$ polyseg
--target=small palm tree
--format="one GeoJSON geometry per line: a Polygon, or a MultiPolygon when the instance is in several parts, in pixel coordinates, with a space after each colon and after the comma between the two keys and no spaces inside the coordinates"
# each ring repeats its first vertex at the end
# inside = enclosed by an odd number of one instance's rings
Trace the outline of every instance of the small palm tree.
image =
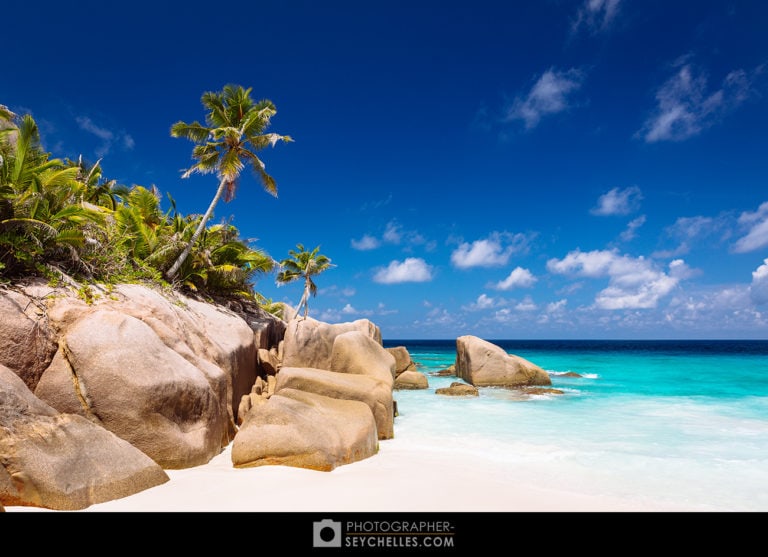
{"type": "Polygon", "coordinates": [[[308,300],[310,295],[317,296],[317,287],[312,277],[320,274],[333,266],[329,258],[319,253],[320,246],[315,247],[312,251],[307,251],[303,245],[299,243],[296,250],[289,250],[290,257],[285,259],[280,262],[281,271],[277,275],[277,284],[286,284],[304,278],[304,291],[296,310],[298,315],[304,307],[304,319],[308,314],[308,300]]]}
{"type": "Polygon", "coordinates": [[[267,192],[277,196],[276,182],[265,170],[265,166],[255,152],[280,141],[293,141],[290,136],[264,132],[276,112],[274,104],[268,100],[254,102],[251,98],[251,88],[246,89],[237,85],[226,85],[221,92],[205,92],[200,100],[207,111],[205,126],[196,121],[190,124],[180,121],[171,126],[171,137],[184,137],[196,142],[192,155],[197,162],[183,172],[182,177],[186,178],[196,173],[204,174],[215,173],[220,181],[217,191],[191,239],[166,274],[167,279],[172,280],[198,240],[222,195],[226,203],[234,198],[241,172],[247,165],[253,169],[267,192]]]}

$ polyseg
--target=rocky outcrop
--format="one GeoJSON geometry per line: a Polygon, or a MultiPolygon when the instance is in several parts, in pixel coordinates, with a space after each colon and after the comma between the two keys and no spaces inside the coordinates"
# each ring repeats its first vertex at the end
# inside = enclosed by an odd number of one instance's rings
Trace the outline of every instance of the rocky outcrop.
{"type": "Polygon", "coordinates": [[[399,390],[411,390],[428,389],[428,378],[423,373],[416,371],[412,371],[408,370],[401,373],[396,379],[394,385],[394,389],[399,390]]]}
{"type": "Polygon", "coordinates": [[[460,382],[452,382],[450,386],[436,389],[435,394],[450,396],[479,396],[479,392],[477,388],[468,384],[460,382]]]}
{"type": "Polygon", "coordinates": [[[415,363],[411,358],[410,354],[405,346],[398,346],[394,347],[390,347],[385,349],[395,357],[395,378],[405,371],[418,371],[415,363]]]}
{"type": "Polygon", "coordinates": [[[60,510],[75,510],[131,495],[166,482],[170,479],[160,466],[146,455],[124,440],[103,428],[80,416],[60,413],[34,396],[24,383],[12,370],[0,365],[0,506],[34,506],[60,510]]]}
{"type": "Polygon", "coordinates": [[[60,348],[38,385],[35,394],[62,412],[78,414],[100,425],[139,448],[164,468],[184,468],[204,464],[221,451],[223,440],[227,438],[228,420],[227,380],[223,371],[212,364],[195,366],[163,343],[147,324],[129,315],[108,310],[96,310],[69,327],[59,340],[60,348]]]}
{"type": "Polygon", "coordinates": [[[378,445],[376,424],[369,406],[363,402],[352,400],[343,400],[288,388],[284,388],[265,403],[252,408],[248,413],[233,442],[231,457],[234,466],[239,468],[266,465],[283,465],[325,471],[372,456],[378,451],[378,445]]]}
{"type": "Polygon", "coordinates": [[[284,338],[282,365],[289,367],[307,367],[323,369],[330,369],[330,361],[334,343],[337,336],[352,331],[356,331],[366,336],[381,346],[382,341],[380,329],[368,319],[362,319],[351,322],[336,324],[325,323],[309,318],[295,318],[288,323],[284,338]]]}
{"type": "Polygon", "coordinates": [[[475,336],[467,335],[457,338],[456,376],[476,386],[501,386],[506,387],[528,385],[551,385],[550,375],[542,368],[525,359],[515,355],[509,355],[500,347],[475,336]]]}
{"type": "Polygon", "coordinates": [[[359,331],[351,331],[338,335],[334,340],[329,365],[326,369],[342,373],[358,374],[373,377],[384,383],[391,389],[393,385],[395,374],[395,358],[374,339],[359,331]]]}
{"type": "Polygon", "coordinates": [[[51,361],[57,349],[55,334],[49,323],[45,296],[52,290],[41,283],[28,294],[11,290],[0,291],[0,364],[12,369],[24,382],[30,390],[34,390],[40,377],[51,361]]]}
{"type": "Polygon", "coordinates": [[[394,435],[394,415],[392,389],[387,384],[372,377],[337,372],[312,368],[305,368],[283,367],[277,377],[276,393],[280,394],[283,389],[291,389],[313,393],[338,399],[362,401],[368,405],[375,419],[379,439],[391,439],[394,435]]]}
{"type": "Polygon", "coordinates": [[[61,412],[81,415],[130,442],[165,468],[183,468],[206,463],[233,439],[236,429],[236,415],[241,396],[249,392],[257,376],[255,333],[241,317],[222,306],[200,302],[181,295],[134,284],[111,288],[85,285],[77,290],[68,286],[51,286],[38,280],[0,292],[0,307],[7,337],[0,337],[0,354],[5,354],[10,367],[38,397],[61,412]],[[38,358],[21,359],[20,354],[38,354],[38,358]]]}

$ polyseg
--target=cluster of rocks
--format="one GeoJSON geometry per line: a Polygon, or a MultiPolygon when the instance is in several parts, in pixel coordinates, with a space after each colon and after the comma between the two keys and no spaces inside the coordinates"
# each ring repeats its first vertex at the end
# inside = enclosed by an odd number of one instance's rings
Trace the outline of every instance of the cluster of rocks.
{"type": "Polygon", "coordinates": [[[170,480],[165,470],[203,465],[232,443],[233,466],[284,464],[325,470],[375,454],[379,440],[393,437],[395,357],[382,347],[380,329],[367,320],[333,326],[310,319],[285,322],[253,306],[210,303],[140,285],[120,285],[112,288],[52,286],[44,281],[33,281],[0,290],[0,505],[29,505],[61,510],[76,510],[148,489],[170,480]]]}
{"type": "Polygon", "coordinates": [[[395,372],[396,373],[394,387],[397,390],[412,390],[427,389],[429,386],[427,376],[417,370],[417,365],[412,359],[406,347],[401,346],[386,348],[395,358],[396,365],[395,372]]]}
{"type": "MultiPolygon", "coordinates": [[[[239,303],[210,303],[140,285],[120,285],[111,288],[52,286],[39,280],[0,290],[0,507],[24,505],[71,511],[136,493],[169,481],[166,470],[202,466],[231,443],[232,463],[236,468],[280,464],[324,471],[372,456],[378,451],[379,441],[393,438],[396,406],[393,391],[429,388],[427,376],[419,371],[404,346],[384,348],[379,328],[367,318],[337,325],[293,316],[288,321],[276,318],[256,306],[239,303]]],[[[436,392],[449,395],[477,395],[479,386],[545,387],[551,383],[546,371],[475,336],[457,338],[457,363],[447,372],[463,380],[436,392]]]]}

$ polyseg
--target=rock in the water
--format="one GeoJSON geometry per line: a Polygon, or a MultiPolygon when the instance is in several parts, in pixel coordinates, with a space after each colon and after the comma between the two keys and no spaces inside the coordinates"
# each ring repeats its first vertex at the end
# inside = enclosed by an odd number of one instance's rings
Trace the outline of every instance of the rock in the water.
{"type": "Polygon", "coordinates": [[[408,370],[401,373],[395,380],[394,387],[397,390],[415,390],[428,388],[428,379],[423,373],[416,371],[412,371],[408,370]]]}
{"type": "Polygon", "coordinates": [[[551,380],[549,375],[544,369],[521,357],[507,354],[501,347],[474,336],[466,335],[457,338],[456,376],[476,386],[501,386],[505,387],[527,385],[551,385],[551,380]]]}
{"type": "Polygon", "coordinates": [[[555,388],[539,387],[524,387],[519,389],[526,394],[531,395],[546,395],[550,394],[559,395],[563,395],[564,391],[555,388]]]}
{"type": "Polygon", "coordinates": [[[364,402],[369,406],[375,418],[379,439],[389,439],[394,436],[393,407],[392,389],[385,383],[369,376],[354,374],[350,374],[312,368],[305,368],[283,367],[277,377],[277,383],[275,389],[275,394],[280,394],[282,390],[288,388],[345,400],[356,400],[364,402]]]}
{"type": "Polygon", "coordinates": [[[386,348],[387,351],[395,357],[395,375],[396,377],[405,371],[416,371],[416,365],[411,358],[410,354],[405,346],[394,347],[386,348]]]}
{"type": "Polygon", "coordinates": [[[435,372],[431,373],[431,375],[441,377],[450,376],[454,376],[456,375],[455,364],[452,364],[452,365],[445,369],[435,372]]]}
{"type": "Polygon", "coordinates": [[[435,394],[451,396],[479,396],[479,392],[476,387],[460,382],[452,382],[450,386],[436,389],[435,394]]]}
{"type": "Polygon", "coordinates": [[[0,364],[0,477],[0,506],[33,506],[59,510],[76,510],[131,495],[166,482],[170,479],[160,466],[139,450],[107,430],[80,416],[60,413],[33,395],[19,377],[12,371],[0,364]]]}
{"type": "Polygon", "coordinates": [[[266,403],[251,409],[233,442],[231,457],[234,466],[240,468],[267,465],[283,465],[325,471],[372,456],[378,451],[376,423],[368,405],[360,401],[336,399],[312,393],[285,388],[271,397],[266,403]]]}
{"type": "Polygon", "coordinates": [[[564,373],[560,375],[560,377],[564,377],[579,378],[584,377],[580,374],[575,372],[570,371],[564,373]]]}

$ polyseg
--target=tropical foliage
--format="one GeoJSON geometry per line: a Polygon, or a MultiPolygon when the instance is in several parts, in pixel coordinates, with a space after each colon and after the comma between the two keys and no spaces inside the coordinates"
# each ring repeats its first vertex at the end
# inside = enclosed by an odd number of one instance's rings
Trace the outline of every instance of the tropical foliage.
{"type": "Polygon", "coordinates": [[[251,98],[251,90],[235,85],[226,85],[222,92],[205,92],[200,100],[207,111],[204,125],[196,121],[190,124],[180,121],[171,126],[171,136],[186,138],[196,143],[191,155],[196,162],[183,173],[182,177],[187,178],[195,173],[204,174],[215,173],[219,181],[215,195],[184,249],[165,274],[168,279],[173,280],[201,235],[219,200],[223,195],[225,203],[234,199],[241,173],[247,166],[252,169],[268,193],[277,196],[277,187],[275,181],[265,170],[265,165],[256,153],[260,150],[279,141],[292,141],[291,136],[265,132],[277,110],[270,100],[254,102],[251,98]]]}
{"type": "Polygon", "coordinates": [[[320,246],[315,247],[312,251],[308,251],[303,244],[298,243],[295,250],[289,250],[289,257],[280,262],[280,270],[277,276],[277,283],[286,284],[303,279],[304,285],[302,297],[296,309],[298,315],[304,308],[304,318],[308,317],[308,297],[317,295],[317,286],[313,278],[332,267],[331,260],[326,256],[319,253],[320,246]]]}
{"type": "Polygon", "coordinates": [[[111,283],[142,280],[163,281],[162,277],[189,245],[188,256],[178,268],[175,276],[178,286],[207,295],[236,296],[259,300],[260,296],[254,290],[254,281],[260,276],[273,270],[276,263],[265,253],[239,237],[239,231],[230,224],[218,224],[208,227],[199,215],[186,216],[178,213],[173,199],[169,195],[170,209],[163,211],[161,193],[156,187],[126,186],[104,177],[100,160],[92,165],[80,159],[73,161],[54,158],[42,148],[38,126],[30,115],[18,116],[0,104],[0,280],[7,281],[21,277],[62,272],[81,280],[111,283]],[[197,232],[199,241],[193,239],[197,232]]]}

